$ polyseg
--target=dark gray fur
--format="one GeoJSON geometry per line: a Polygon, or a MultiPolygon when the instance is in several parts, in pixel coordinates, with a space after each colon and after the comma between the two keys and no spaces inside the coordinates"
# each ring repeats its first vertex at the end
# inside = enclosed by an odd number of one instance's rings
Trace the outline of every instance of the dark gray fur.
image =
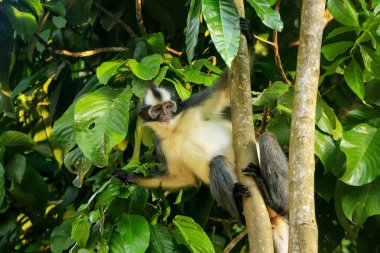
{"type": "Polygon", "coordinates": [[[211,160],[210,167],[210,188],[211,194],[213,198],[221,207],[229,212],[231,216],[236,218],[240,218],[239,212],[235,201],[234,194],[233,194],[236,181],[231,174],[232,170],[229,166],[225,161],[223,156],[216,156],[211,160]]]}

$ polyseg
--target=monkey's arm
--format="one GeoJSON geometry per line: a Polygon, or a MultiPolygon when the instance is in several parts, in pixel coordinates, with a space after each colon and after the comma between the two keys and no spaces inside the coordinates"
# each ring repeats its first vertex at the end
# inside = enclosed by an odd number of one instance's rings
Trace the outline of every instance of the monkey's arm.
{"type": "Polygon", "coordinates": [[[266,203],[268,205],[277,213],[283,216],[288,214],[289,191],[288,188],[288,162],[286,157],[279,145],[275,136],[271,133],[266,132],[259,138],[260,160],[260,167],[257,166],[251,163],[244,171],[245,174],[253,177],[256,181],[260,189],[266,203]]]}

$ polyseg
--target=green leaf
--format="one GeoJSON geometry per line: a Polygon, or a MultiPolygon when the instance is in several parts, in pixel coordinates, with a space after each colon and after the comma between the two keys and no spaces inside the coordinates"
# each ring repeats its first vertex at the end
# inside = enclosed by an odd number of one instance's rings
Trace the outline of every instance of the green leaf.
{"type": "Polygon", "coordinates": [[[101,192],[101,193],[95,205],[95,209],[97,209],[102,205],[108,204],[109,203],[114,199],[120,195],[121,191],[120,191],[122,182],[118,181],[114,181],[110,184],[109,184],[105,190],[101,192]]]}
{"type": "Polygon", "coordinates": [[[340,26],[342,27],[339,27],[335,29],[330,32],[329,33],[326,37],[326,39],[330,39],[335,37],[343,33],[345,33],[350,31],[354,31],[356,30],[352,27],[344,26],[340,26]]]}
{"type": "Polygon", "coordinates": [[[43,13],[43,8],[40,2],[40,0],[21,0],[24,2],[31,8],[33,9],[38,16],[38,18],[39,16],[40,18],[43,13]]]}
{"type": "MultiPolygon", "coordinates": [[[[15,54],[15,39],[10,35],[14,33],[13,29],[9,27],[3,29],[0,23],[0,32],[6,33],[8,29],[10,34],[7,37],[3,38],[2,39],[0,35],[0,112],[5,112],[9,115],[13,115],[14,111],[13,101],[11,97],[11,92],[9,88],[9,81],[11,72],[13,67],[15,54]]],[[[4,16],[0,16],[2,19],[6,21],[6,19],[4,16]]],[[[3,35],[6,36],[6,34],[3,35]]]]}
{"type": "Polygon", "coordinates": [[[164,54],[166,50],[165,41],[162,33],[158,32],[160,33],[155,33],[147,35],[144,39],[154,53],[162,55],[164,54]]]}
{"type": "Polygon", "coordinates": [[[41,5],[45,8],[63,17],[66,15],[66,9],[64,4],[59,0],[58,1],[45,3],[41,5]]]}
{"type": "Polygon", "coordinates": [[[375,77],[378,79],[380,79],[380,55],[371,49],[367,47],[360,45],[360,48],[364,64],[365,68],[375,77]]]}
{"type": "Polygon", "coordinates": [[[371,183],[362,186],[356,187],[344,185],[343,190],[343,196],[342,203],[343,211],[346,217],[355,224],[359,226],[362,226],[368,217],[375,215],[380,214],[380,176],[376,180],[371,183]]]}
{"type": "Polygon", "coordinates": [[[272,29],[274,29],[278,31],[282,31],[283,27],[283,23],[280,16],[279,12],[274,10],[270,7],[270,5],[267,0],[247,0],[250,4],[255,10],[257,14],[260,18],[263,23],[268,27],[272,29]]]}
{"type": "Polygon", "coordinates": [[[10,131],[3,132],[1,136],[0,137],[0,147],[15,146],[19,146],[32,147],[36,145],[35,143],[30,136],[24,133],[17,131],[10,130],[10,131]]]}
{"type": "Polygon", "coordinates": [[[240,29],[239,16],[233,1],[227,0],[221,0],[217,1],[213,0],[202,0],[202,9],[205,20],[209,31],[215,46],[218,51],[225,62],[230,67],[233,60],[237,54],[239,45],[240,35],[240,29]]]}
{"type": "Polygon", "coordinates": [[[37,27],[37,22],[35,18],[32,14],[25,12],[20,11],[13,6],[5,3],[4,2],[2,6],[5,14],[8,18],[13,28],[24,41],[27,42],[35,31],[37,27]]]}
{"type": "Polygon", "coordinates": [[[108,164],[108,158],[111,151],[117,144],[124,140],[128,131],[129,113],[129,108],[132,91],[131,86],[123,90],[111,88],[107,86],[85,95],[78,100],[75,106],[74,123],[74,133],[76,141],[83,153],[87,157],[98,166],[102,167],[108,164]]]}
{"type": "Polygon", "coordinates": [[[281,113],[275,113],[274,117],[269,120],[268,125],[266,130],[273,133],[276,137],[280,145],[280,146],[284,147],[285,146],[289,146],[290,131],[291,121],[291,116],[287,114],[281,113]]]}
{"type": "Polygon", "coordinates": [[[59,29],[65,28],[66,26],[67,21],[63,17],[57,16],[53,16],[52,20],[55,26],[59,29]]]}
{"type": "Polygon", "coordinates": [[[315,154],[318,156],[322,163],[325,169],[325,173],[329,171],[330,171],[332,166],[335,165],[334,160],[336,156],[336,148],[335,144],[333,140],[330,136],[324,134],[319,131],[315,131],[315,144],[314,142],[315,154]]]}
{"type": "Polygon", "coordinates": [[[161,68],[157,76],[154,78],[153,83],[157,86],[163,81],[166,75],[167,71],[169,68],[169,66],[165,66],[161,68]]]}
{"type": "Polygon", "coordinates": [[[169,253],[178,252],[175,248],[174,239],[173,234],[165,227],[161,225],[157,224],[153,225],[150,225],[150,235],[151,233],[149,247],[146,253],[169,253]]]}
{"type": "Polygon", "coordinates": [[[75,240],[79,247],[85,247],[90,234],[91,224],[91,223],[88,216],[86,215],[80,215],[73,221],[72,226],[71,234],[71,238],[75,240]]]}
{"type": "Polygon", "coordinates": [[[343,0],[345,1],[337,0],[328,0],[327,5],[328,8],[331,13],[336,20],[340,23],[347,26],[355,27],[359,26],[359,23],[358,14],[356,11],[354,6],[350,0],[343,0]]]}
{"type": "Polygon", "coordinates": [[[64,221],[60,224],[61,225],[55,227],[52,232],[50,239],[52,244],[51,245],[51,251],[54,253],[60,253],[67,249],[75,243],[75,242],[71,237],[70,239],[72,227],[72,219],[68,219],[64,221]]]}
{"type": "Polygon", "coordinates": [[[354,43],[350,41],[341,41],[343,42],[338,42],[326,45],[322,47],[321,51],[322,53],[328,61],[333,61],[337,56],[346,52],[348,48],[350,48],[354,43]]]}
{"type": "Polygon", "coordinates": [[[282,82],[278,81],[277,81],[270,86],[261,93],[255,98],[253,100],[253,105],[258,106],[263,106],[265,105],[270,107],[271,108],[275,107],[278,97],[280,96],[289,90],[289,89],[288,85],[282,82]]]}
{"type": "Polygon", "coordinates": [[[5,196],[5,181],[4,172],[5,174],[4,168],[1,162],[0,165],[0,205],[1,207],[5,196]]]}
{"type": "Polygon", "coordinates": [[[78,175],[78,183],[80,183],[76,186],[80,187],[82,185],[84,177],[90,169],[92,165],[92,163],[83,153],[79,147],[76,147],[65,155],[64,159],[64,163],[67,169],[72,173],[78,175]]]}
{"type": "Polygon", "coordinates": [[[344,78],[351,90],[362,100],[364,100],[365,92],[363,78],[363,73],[361,68],[354,58],[352,58],[352,61],[347,67],[344,71],[344,78]]]}
{"type": "Polygon", "coordinates": [[[134,74],[139,78],[143,80],[152,80],[158,73],[160,68],[161,60],[161,56],[158,54],[154,54],[143,58],[140,63],[133,59],[128,60],[127,63],[133,73],[134,74]]]}
{"type": "Polygon", "coordinates": [[[181,100],[185,100],[189,98],[191,94],[191,92],[184,87],[183,86],[177,79],[170,79],[166,78],[164,79],[170,82],[174,85],[176,90],[178,94],[181,99],[181,100]]]}
{"type": "Polygon", "coordinates": [[[145,252],[149,245],[150,235],[149,226],[147,222],[144,217],[137,215],[131,215],[123,214],[120,219],[117,223],[117,227],[112,233],[110,240],[110,252],[141,253],[145,252]]]}
{"type": "Polygon", "coordinates": [[[209,87],[213,85],[218,78],[218,75],[212,74],[209,75],[201,71],[190,65],[184,68],[183,72],[185,79],[185,81],[198,84],[204,84],[204,85],[209,87]]]}
{"type": "Polygon", "coordinates": [[[23,176],[25,172],[26,166],[26,157],[20,154],[15,154],[12,158],[10,162],[5,166],[6,168],[6,174],[8,179],[13,181],[15,183],[21,183],[23,176]]]}
{"type": "Polygon", "coordinates": [[[100,83],[103,84],[107,84],[109,80],[124,63],[124,61],[113,61],[109,62],[104,62],[97,68],[96,73],[100,83]]]}
{"type": "Polygon", "coordinates": [[[197,44],[200,22],[201,4],[201,0],[191,0],[190,7],[187,19],[186,41],[186,52],[188,61],[190,64],[194,56],[194,51],[197,44]]]}
{"type": "Polygon", "coordinates": [[[74,119],[74,115],[75,101],[54,124],[52,132],[53,134],[53,139],[56,146],[58,146],[63,152],[65,156],[76,144],[74,133],[73,135],[74,119]]]}
{"type": "Polygon", "coordinates": [[[380,161],[379,157],[380,151],[380,130],[372,127],[366,124],[361,124],[348,131],[344,132],[340,147],[347,157],[346,170],[344,174],[340,179],[344,182],[351,185],[358,186],[369,183],[370,182],[380,175],[380,161]]]}
{"type": "Polygon", "coordinates": [[[173,223],[175,228],[174,231],[174,236],[176,240],[179,244],[183,244],[192,252],[200,252],[204,253],[209,252],[215,252],[212,244],[208,236],[198,224],[194,222],[192,218],[185,216],[178,215],[174,218],[173,223]]]}

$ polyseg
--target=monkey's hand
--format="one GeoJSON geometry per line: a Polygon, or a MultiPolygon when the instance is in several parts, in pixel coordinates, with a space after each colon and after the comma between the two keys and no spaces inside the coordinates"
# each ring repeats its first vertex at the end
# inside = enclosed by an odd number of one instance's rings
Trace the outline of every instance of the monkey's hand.
{"type": "Polygon", "coordinates": [[[251,164],[250,162],[244,170],[243,168],[243,173],[244,175],[252,177],[256,179],[263,179],[261,174],[260,167],[257,165],[251,162],[251,164]]]}
{"type": "Polygon", "coordinates": [[[138,174],[140,173],[136,173],[128,171],[126,171],[121,169],[117,169],[111,174],[115,177],[121,180],[132,184],[136,183],[137,179],[141,177],[142,175],[138,174]]]}
{"type": "Polygon", "coordinates": [[[241,183],[235,183],[233,193],[235,198],[242,197],[247,197],[251,196],[251,193],[248,187],[245,185],[241,183]]]}

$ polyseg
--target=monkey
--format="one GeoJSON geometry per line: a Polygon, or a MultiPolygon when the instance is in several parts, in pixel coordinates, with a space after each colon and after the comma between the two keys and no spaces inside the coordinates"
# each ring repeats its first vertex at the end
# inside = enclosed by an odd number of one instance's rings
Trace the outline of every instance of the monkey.
{"type": "MultiPolygon", "coordinates": [[[[179,101],[166,89],[150,85],[147,90],[138,114],[144,121],[144,125],[154,130],[155,136],[156,153],[162,166],[162,170],[155,170],[147,177],[141,174],[121,170],[117,170],[114,175],[124,181],[149,188],[160,188],[168,190],[175,190],[197,186],[201,181],[209,186],[212,197],[221,207],[229,212],[233,217],[242,218],[241,207],[241,199],[251,194],[246,186],[238,182],[232,139],[232,125],[230,120],[223,116],[223,111],[230,105],[229,82],[228,72],[226,69],[220,76],[213,86],[194,94],[184,101],[179,101]]],[[[259,166],[251,163],[242,171],[245,175],[250,176],[256,181],[266,203],[274,213],[271,217],[272,224],[278,221],[278,217],[288,216],[288,162],[274,135],[266,131],[259,139],[258,144],[259,166]]],[[[274,228],[274,240],[276,252],[287,252],[287,231],[284,224],[277,232],[274,228]]],[[[246,28],[245,20],[241,20],[241,28],[246,28]]]]}

